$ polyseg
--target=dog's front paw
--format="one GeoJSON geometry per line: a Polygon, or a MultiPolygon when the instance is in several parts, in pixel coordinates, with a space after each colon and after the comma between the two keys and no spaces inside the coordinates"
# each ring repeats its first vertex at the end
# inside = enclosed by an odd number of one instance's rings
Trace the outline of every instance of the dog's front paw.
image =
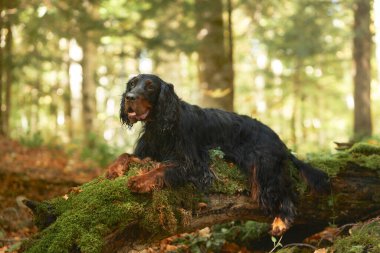
{"type": "Polygon", "coordinates": [[[124,166],[120,164],[114,164],[116,163],[112,164],[107,168],[107,173],[106,171],[105,177],[108,179],[114,179],[123,175],[125,171],[124,166]]]}
{"type": "Polygon", "coordinates": [[[279,217],[275,217],[274,222],[273,220],[271,234],[274,236],[280,236],[284,234],[289,228],[290,225],[285,221],[284,221],[279,217]]]}
{"type": "Polygon", "coordinates": [[[113,179],[124,175],[127,170],[128,172],[129,168],[129,164],[132,156],[126,153],[125,153],[121,155],[114,161],[114,162],[107,167],[107,170],[105,176],[108,179],[113,179]]]}
{"type": "Polygon", "coordinates": [[[144,174],[131,177],[128,182],[128,187],[132,192],[143,193],[151,192],[154,189],[158,189],[162,188],[163,184],[163,179],[161,174],[154,172],[156,171],[151,171],[144,174]]]}

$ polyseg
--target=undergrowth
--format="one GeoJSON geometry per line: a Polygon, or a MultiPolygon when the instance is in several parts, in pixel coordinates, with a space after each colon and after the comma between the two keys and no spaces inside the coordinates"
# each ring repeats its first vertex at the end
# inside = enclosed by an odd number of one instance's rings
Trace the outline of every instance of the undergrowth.
{"type": "Polygon", "coordinates": [[[212,252],[223,252],[223,246],[227,243],[235,243],[242,247],[249,247],[252,243],[252,241],[256,241],[265,236],[266,236],[269,229],[269,225],[264,223],[260,223],[252,221],[235,221],[227,223],[215,225],[211,227],[210,231],[202,232],[202,230],[197,233],[187,234],[173,241],[173,245],[179,246],[177,252],[189,252],[193,253],[212,252]]]}
{"type": "Polygon", "coordinates": [[[348,236],[342,237],[336,240],[332,248],[334,253],[380,253],[380,217],[371,221],[364,223],[359,224],[353,227],[350,231],[350,235],[348,236]]]}

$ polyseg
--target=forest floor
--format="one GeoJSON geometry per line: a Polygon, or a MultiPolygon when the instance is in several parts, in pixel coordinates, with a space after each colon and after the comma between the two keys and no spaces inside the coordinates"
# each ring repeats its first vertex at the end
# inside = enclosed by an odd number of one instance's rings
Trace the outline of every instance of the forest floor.
{"type": "Polygon", "coordinates": [[[21,203],[24,198],[40,201],[63,195],[71,188],[89,181],[98,176],[102,173],[102,169],[93,162],[89,161],[83,161],[78,153],[74,153],[69,156],[62,149],[47,147],[27,147],[22,145],[17,141],[11,140],[0,136],[0,227],[0,253],[5,252],[14,252],[19,247],[20,243],[38,231],[33,224],[32,213],[21,203]]]}

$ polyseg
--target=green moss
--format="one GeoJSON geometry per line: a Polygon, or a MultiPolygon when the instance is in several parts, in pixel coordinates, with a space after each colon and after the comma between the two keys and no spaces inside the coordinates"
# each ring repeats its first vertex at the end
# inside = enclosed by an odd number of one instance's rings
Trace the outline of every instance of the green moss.
{"type": "Polygon", "coordinates": [[[369,155],[380,155],[380,146],[378,146],[366,143],[358,143],[354,145],[349,149],[349,153],[354,154],[360,154],[368,156],[369,155]]]}
{"type": "Polygon", "coordinates": [[[240,193],[248,190],[248,181],[247,176],[244,175],[235,165],[227,163],[221,159],[217,159],[213,161],[212,169],[216,176],[216,178],[213,183],[211,190],[211,192],[228,194],[230,195],[240,193]]]}
{"type": "Polygon", "coordinates": [[[378,219],[372,222],[359,225],[352,228],[350,232],[350,236],[340,238],[334,242],[333,248],[335,253],[366,253],[364,252],[372,253],[376,253],[380,252],[380,223],[378,219]]]}
{"type": "Polygon", "coordinates": [[[159,233],[173,233],[178,227],[190,222],[193,207],[200,201],[200,194],[191,186],[187,186],[174,190],[166,189],[155,191],[151,194],[132,194],[126,186],[129,177],[136,174],[141,165],[134,165],[126,175],[111,181],[101,177],[79,187],[64,197],[57,198],[41,203],[38,207],[42,215],[48,211],[57,216],[57,220],[24,245],[25,252],[52,252],[69,252],[71,248],[78,247],[83,253],[90,252],[100,252],[104,244],[103,237],[117,227],[128,225],[131,221],[138,221],[141,228],[154,234],[159,233]]]}
{"type": "Polygon", "coordinates": [[[347,168],[347,163],[353,163],[368,169],[376,170],[380,170],[380,147],[373,145],[365,143],[357,143],[351,148],[345,151],[341,151],[335,154],[315,154],[309,156],[309,162],[314,166],[326,172],[330,176],[335,176],[343,169],[347,168]]]}
{"type": "Polygon", "coordinates": [[[307,188],[307,183],[302,178],[300,174],[298,169],[289,161],[286,166],[289,170],[289,172],[290,178],[294,186],[296,191],[301,195],[302,195],[306,192],[307,188]]]}
{"type": "Polygon", "coordinates": [[[248,177],[241,172],[233,163],[228,163],[223,160],[224,153],[218,149],[210,151],[210,156],[212,160],[212,164],[211,168],[216,175],[216,179],[212,185],[211,192],[218,193],[222,193],[231,195],[234,194],[249,190],[248,177]]]}
{"type": "Polygon", "coordinates": [[[193,187],[189,185],[173,191],[168,189],[165,189],[153,192],[151,204],[147,209],[143,218],[140,224],[144,229],[151,232],[155,232],[159,231],[167,234],[173,233],[177,230],[178,226],[186,225],[186,221],[191,220],[191,211],[198,203],[199,198],[200,200],[199,194],[193,187]]]}
{"type": "Polygon", "coordinates": [[[332,177],[337,175],[341,169],[345,168],[349,158],[349,155],[343,152],[334,155],[328,154],[317,154],[311,155],[309,161],[311,165],[324,171],[330,176],[332,177]]]}
{"type": "Polygon", "coordinates": [[[59,216],[55,222],[40,233],[39,237],[26,252],[66,252],[76,245],[80,248],[82,253],[89,252],[100,252],[103,245],[102,237],[113,228],[119,225],[125,225],[141,216],[144,210],[144,201],[139,200],[133,195],[129,191],[125,185],[128,177],[121,177],[111,181],[99,178],[91,182],[80,187],[77,193],[68,194],[68,199],[61,198],[57,198],[47,202],[55,208],[55,213],[59,216]]]}

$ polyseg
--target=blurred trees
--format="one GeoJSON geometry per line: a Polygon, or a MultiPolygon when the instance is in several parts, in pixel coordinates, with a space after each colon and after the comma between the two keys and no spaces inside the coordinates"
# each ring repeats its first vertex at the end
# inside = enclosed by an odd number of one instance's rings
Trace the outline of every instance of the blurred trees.
{"type": "Polygon", "coordinates": [[[9,130],[9,121],[11,109],[11,89],[13,81],[13,62],[12,58],[13,52],[13,26],[14,14],[16,11],[17,5],[17,1],[11,2],[0,0],[0,135],[4,135],[8,134],[9,130]]]}
{"type": "Polygon", "coordinates": [[[231,45],[232,41],[225,38],[226,31],[225,27],[227,27],[223,19],[223,0],[210,1],[206,0],[195,0],[196,17],[197,37],[198,68],[199,74],[200,90],[202,97],[201,103],[206,107],[221,108],[229,111],[233,111],[233,71],[232,69],[233,63],[228,51],[233,49],[231,45]]]}
{"type": "Polygon", "coordinates": [[[255,72],[257,76],[257,94],[263,93],[258,109],[265,113],[273,114],[273,108],[283,107],[272,116],[287,119],[280,127],[287,129],[288,142],[295,151],[301,142],[300,140],[311,139],[319,143],[323,137],[319,131],[320,125],[325,124],[326,128],[339,127],[334,123],[328,126],[327,121],[331,121],[332,107],[337,105],[344,111],[344,96],[348,96],[350,91],[343,87],[344,69],[348,62],[347,46],[344,42],[348,36],[348,32],[343,30],[344,23],[349,21],[346,16],[348,11],[346,7],[334,2],[322,1],[307,1],[303,0],[291,1],[283,1],[277,2],[283,8],[276,8],[274,2],[262,1],[254,7],[256,11],[252,15],[258,23],[255,43],[257,58],[257,68],[255,72]],[[263,14],[271,19],[264,18],[263,14]]]}
{"type": "Polygon", "coordinates": [[[353,57],[355,70],[354,71],[354,101],[355,105],[354,110],[354,139],[357,140],[366,137],[370,137],[372,133],[371,104],[371,51],[372,37],[370,29],[371,23],[371,16],[370,12],[371,8],[371,0],[355,0],[353,8],[354,14],[353,37],[353,57]]]}
{"type": "MultiPolygon", "coordinates": [[[[154,72],[175,85],[177,93],[187,101],[232,110],[258,118],[274,128],[284,140],[294,148],[319,149],[336,140],[341,141],[347,139],[355,128],[352,120],[354,93],[351,85],[352,45],[354,17],[353,12],[354,2],[350,1],[266,0],[247,1],[243,0],[219,0],[215,1],[193,0],[172,1],[168,0],[139,1],[115,0],[58,1],[54,0],[41,1],[33,0],[7,1],[1,0],[0,78],[1,130],[15,137],[20,135],[42,131],[45,138],[66,142],[80,137],[88,142],[94,139],[88,136],[91,132],[117,144],[133,143],[132,132],[123,131],[117,119],[119,99],[127,79],[138,72],[154,72]]],[[[376,105],[380,100],[379,95],[375,91],[372,102],[376,105]]],[[[379,116],[380,112],[375,105],[372,111],[374,118],[379,116]]],[[[374,56],[365,47],[366,56],[374,56]]],[[[363,108],[356,102],[355,110],[363,108]]],[[[359,118],[355,122],[367,122],[359,118]]],[[[365,32],[367,41],[370,35],[365,32]]]]}

